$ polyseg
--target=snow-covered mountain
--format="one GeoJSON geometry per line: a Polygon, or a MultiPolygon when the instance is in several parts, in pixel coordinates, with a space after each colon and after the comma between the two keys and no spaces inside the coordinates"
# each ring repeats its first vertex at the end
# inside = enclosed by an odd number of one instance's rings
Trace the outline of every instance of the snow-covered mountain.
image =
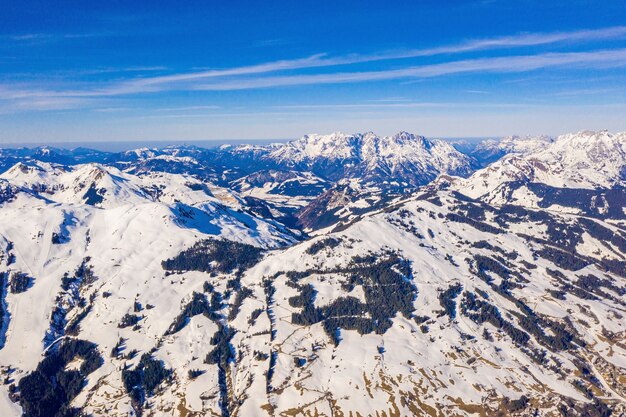
{"type": "Polygon", "coordinates": [[[541,148],[511,154],[466,178],[449,175],[454,170],[447,147],[409,134],[389,141],[366,135],[341,136],[336,147],[320,137],[269,147],[141,151],[105,162],[67,165],[24,158],[0,177],[0,415],[187,416],[320,416],[621,415],[626,413],[626,212],[624,134],[582,132],[561,137],[541,148]],[[434,167],[439,179],[422,188],[389,188],[386,182],[407,181],[413,169],[415,178],[434,167]],[[350,167],[335,180],[316,174],[318,167],[332,165],[350,167]],[[230,171],[222,181],[185,171],[197,163],[220,178],[222,167],[230,171]],[[307,239],[287,221],[287,212],[315,236],[307,239]],[[426,151],[433,161],[420,160],[426,151]]]}
{"type": "Polygon", "coordinates": [[[307,200],[320,194],[328,188],[329,182],[308,172],[269,170],[261,170],[248,175],[236,180],[231,183],[231,188],[245,195],[258,196],[267,199],[276,198],[290,203],[296,205],[306,204],[307,200]]]}
{"type": "Polygon", "coordinates": [[[517,136],[508,136],[498,140],[494,139],[490,139],[482,141],[469,152],[470,156],[476,159],[478,163],[484,167],[508,154],[513,154],[524,155],[543,150],[555,141],[553,137],[542,135],[544,136],[527,136],[523,137],[517,136]]]}
{"type": "Polygon", "coordinates": [[[510,154],[477,172],[467,179],[453,179],[454,187],[466,195],[496,204],[510,203],[521,200],[523,204],[537,206],[542,200],[551,201],[550,205],[571,206],[576,207],[575,203],[581,203],[579,209],[585,211],[583,206],[598,214],[609,210],[609,204],[619,214],[623,205],[623,191],[626,184],[626,133],[612,134],[606,131],[596,132],[585,131],[561,136],[548,146],[527,154],[510,154]]]}
{"type": "Polygon", "coordinates": [[[438,140],[429,140],[423,137],[404,132],[388,137],[380,137],[370,132],[369,133],[349,135],[341,133],[335,133],[328,135],[307,135],[298,140],[290,142],[271,151],[265,158],[281,165],[306,167],[312,171],[330,179],[351,178],[363,178],[369,181],[394,183],[413,186],[425,184],[440,174],[444,173],[452,175],[467,176],[472,172],[471,159],[457,151],[449,143],[438,140]]]}
{"type": "Polygon", "coordinates": [[[70,167],[40,162],[28,165],[19,163],[0,176],[1,180],[14,196],[9,205],[5,205],[1,211],[8,213],[12,207],[28,208],[32,203],[44,211],[53,210],[70,212],[75,209],[97,213],[134,212],[141,210],[163,213],[162,219],[182,227],[189,227],[211,235],[229,235],[231,239],[263,247],[274,247],[294,242],[292,234],[281,225],[266,221],[253,215],[239,196],[231,191],[189,176],[157,172],[139,176],[122,172],[112,167],[94,164],[79,165],[70,167]]]}

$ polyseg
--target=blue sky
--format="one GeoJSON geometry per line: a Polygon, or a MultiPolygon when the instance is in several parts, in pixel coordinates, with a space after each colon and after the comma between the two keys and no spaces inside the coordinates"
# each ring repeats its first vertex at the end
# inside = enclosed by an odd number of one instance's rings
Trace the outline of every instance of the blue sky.
{"type": "Polygon", "coordinates": [[[433,137],[494,136],[512,134],[555,134],[584,129],[626,130],[626,3],[622,1],[449,0],[445,1],[184,1],[3,1],[0,17],[0,142],[28,142],[290,138],[311,132],[374,131],[383,135],[405,130],[433,137]]]}

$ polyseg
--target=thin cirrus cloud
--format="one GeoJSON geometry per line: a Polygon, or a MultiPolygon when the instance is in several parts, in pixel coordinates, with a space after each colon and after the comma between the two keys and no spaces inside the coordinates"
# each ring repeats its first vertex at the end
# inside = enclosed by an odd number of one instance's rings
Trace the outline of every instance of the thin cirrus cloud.
{"type": "Polygon", "coordinates": [[[19,47],[28,46],[34,46],[51,42],[66,40],[71,40],[111,36],[113,33],[99,32],[91,32],[89,33],[24,33],[8,35],[1,35],[0,39],[6,41],[10,41],[10,43],[5,42],[4,47],[19,46],[19,47]]]}
{"type": "Polygon", "coordinates": [[[626,49],[584,52],[560,53],[548,53],[544,54],[472,59],[390,70],[354,72],[323,74],[278,76],[249,79],[230,80],[196,85],[195,90],[226,91],[264,88],[305,85],[348,83],[391,80],[405,78],[426,78],[463,73],[486,72],[518,73],[547,68],[563,67],[578,68],[606,68],[626,66],[626,49]]]}
{"type": "MultiPolygon", "coordinates": [[[[389,52],[371,55],[343,58],[344,63],[352,63],[369,62],[379,60],[387,60],[413,58],[449,54],[456,54],[476,51],[519,47],[547,45],[566,42],[588,42],[613,39],[621,39],[626,37],[626,26],[617,26],[602,29],[547,33],[524,34],[486,39],[477,39],[457,44],[432,48],[416,49],[405,51],[389,52]]],[[[341,58],[335,62],[343,62],[341,58]]]]}
{"type": "Polygon", "coordinates": [[[534,34],[526,34],[468,41],[463,43],[441,47],[390,52],[384,52],[367,55],[359,55],[355,54],[337,57],[328,57],[324,54],[318,54],[303,58],[290,60],[282,60],[248,66],[167,75],[143,78],[127,81],[106,90],[93,93],[105,95],[126,94],[156,91],[179,88],[186,83],[219,78],[270,73],[280,71],[359,64],[371,62],[404,59],[496,49],[545,45],[566,42],[594,41],[612,39],[620,39],[626,37],[626,26],[613,27],[593,30],[534,34]]]}
{"type": "Polygon", "coordinates": [[[133,78],[107,83],[90,83],[80,84],[70,81],[62,83],[56,88],[39,88],[27,85],[18,88],[11,86],[0,87],[2,94],[0,101],[16,101],[20,109],[44,109],[47,103],[52,103],[50,107],[56,109],[67,103],[68,107],[79,106],[80,99],[89,100],[99,98],[169,91],[220,91],[254,89],[303,85],[371,82],[400,79],[422,79],[462,73],[489,72],[518,73],[547,68],[561,68],[565,67],[592,68],[620,67],[626,65],[626,49],[608,49],[579,52],[546,53],[526,55],[513,55],[455,60],[440,63],[370,71],[348,71],[306,74],[288,73],[296,70],[329,67],[347,66],[377,61],[388,61],[439,55],[452,55],[478,51],[570,43],[579,43],[626,38],[626,25],[608,28],[562,32],[526,34],[475,40],[440,47],[361,55],[348,55],[335,57],[319,54],[303,58],[281,60],[246,66],[133,78]]]}

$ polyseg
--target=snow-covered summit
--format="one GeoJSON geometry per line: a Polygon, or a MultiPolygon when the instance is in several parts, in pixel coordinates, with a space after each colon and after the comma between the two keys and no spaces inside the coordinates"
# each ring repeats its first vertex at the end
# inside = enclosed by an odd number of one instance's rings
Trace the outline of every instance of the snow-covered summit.
{"type": "Polygon", "coordinates": [[[526,155],[532,153],[543,150],[555,141],[553,137],[544,135],[536,136],[520,136],[514,135],[498,139],[488,139],[481,142],[469,153],[474,158],[484,167],[508,154],[526,155]]]}
{"type": "Polygon", "coordinates": [[[536,160],[547,164],[554,165],[563,170],[563,175],[567,181],[580,184],[582,188],[591,187],[609,187],[622,181],[626,180],[626,132],[612,134],[605,130],[597,132],[589,131],[583,131],[576,133],[563,135],[557,138],[553,145],[540,152],[533,154],[536,160]]]}
{"type": "Polygon", "coordinates": [[[438,140],[430,140],[425,137],[401,131],[393,136],[381,137],[371,132],[360,134],[347,134],[337,132],[327,135],[311,134],[276,148],[265,157],[278,163],[293,165],[302,165],[310,167],[334,167],[349,178],[360,177],[368,179],[404,181],[414,186],[425,183],[442,173],[464,176],[468,175],[472,169],[470,158],[456,150],[446,142],[438,140]],[[342,163],[343,167],[337,165],[342,163]]]}
{"type": "Polygon", "coordinates": [[[552,187],[588,189],[609,188],[623,184],[626,179],[626,132],[612,134],[606,131],[595,132],[591,131],[580,132],[562,135],[544,147],[538,147],[535,151],[528,153],[513,153],[506,156],[474,174],[468,179],[459,181],[461,191],[472,197],[478,197],[494,190],[505,182],[533,182],[545,184],[552,187]]]}

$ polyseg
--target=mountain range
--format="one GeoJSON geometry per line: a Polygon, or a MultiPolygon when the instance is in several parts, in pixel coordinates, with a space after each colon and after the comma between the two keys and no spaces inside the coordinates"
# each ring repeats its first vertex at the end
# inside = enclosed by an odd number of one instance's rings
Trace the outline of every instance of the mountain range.
{"type": "Polygon", "coordinates": [[[0,318],[0,414],[10,416],[451,416],[490,415],[589,416],[626,415],[626,133],[584,131],[555,137],[509,137],[464,147],[403,132],[384,138],[371,133],[311,135],[284,144],[228,146],[211,149],[182,146],[111,153],[84,149],[0,149],[0,318]]]}

